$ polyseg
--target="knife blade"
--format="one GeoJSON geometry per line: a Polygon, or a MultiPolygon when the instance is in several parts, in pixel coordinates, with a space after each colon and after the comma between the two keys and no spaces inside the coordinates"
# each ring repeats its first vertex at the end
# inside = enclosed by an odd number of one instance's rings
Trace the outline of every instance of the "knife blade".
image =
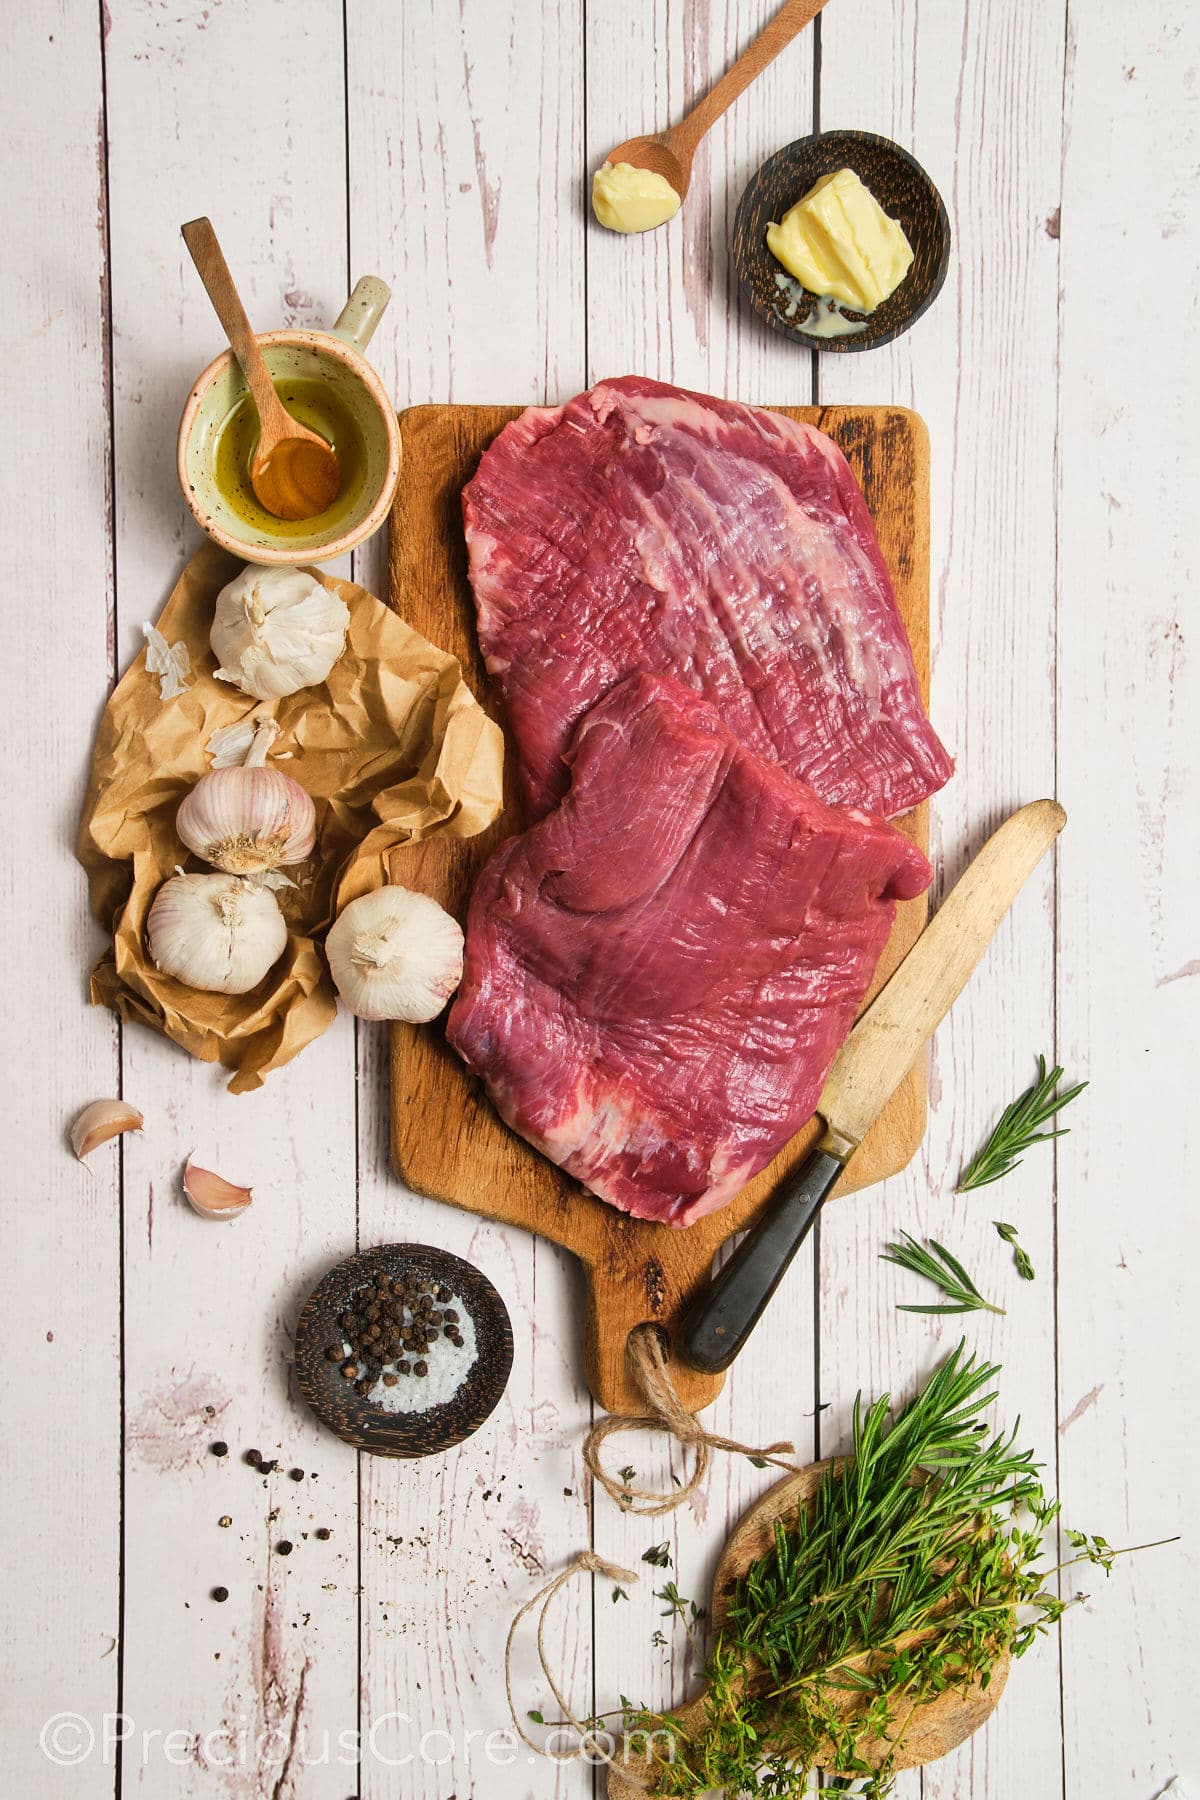
{"type": "Polygon", "coordinates": [[[726,1369],[738,1355],[849,1160],[974,971],[1015,898],[1064,825],[1067,816],[1057,802],[1046,798],[1021,807],[994,832],[957,882],[911,950],[855,1026],[835,1060],[816,1109],[826,1128],[810,1156],[780,1185],[759,1221],[690,1308],[677,1333],[677,1350],[691,1366],[713,1373],[726,1369]]]}

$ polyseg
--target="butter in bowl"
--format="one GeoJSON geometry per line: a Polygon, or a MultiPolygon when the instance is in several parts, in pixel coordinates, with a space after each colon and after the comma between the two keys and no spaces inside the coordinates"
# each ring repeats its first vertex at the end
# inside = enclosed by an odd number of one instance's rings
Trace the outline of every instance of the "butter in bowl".
{"type": "Polygon", "coordinates": [[[752,307],[772,329],[806,347],[835,352],[859,351],[891,342],[923,315],[942,288],[948,266],[951,236],[945,205],[928,175],[904,149],[884,138],[864,132],[834,131],[799,140],[769,158],[746,186],[735,219],[732,256],[741,286],[752,307]]]}

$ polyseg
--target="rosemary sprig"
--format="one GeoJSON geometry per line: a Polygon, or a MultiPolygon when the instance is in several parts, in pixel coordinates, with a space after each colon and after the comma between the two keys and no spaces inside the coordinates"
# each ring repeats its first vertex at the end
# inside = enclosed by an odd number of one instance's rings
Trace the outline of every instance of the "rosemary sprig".
{"type": "Polygon", "coordinates": [[[904,1243],[890,1242],[880,1258],[921,1276],[937,1286],[946,1297],[946,1302],[926,1304],[909,1303],[898,1306],[898,1310],[930,1314],[952,1314],[984,1309],[1001,1315],[1005,1310],[989,1302],[984,1298],[963,1266],[946,1248],[935,1240],[928,1239],[928,1249],[904,1231],[904,1243]]]}
{"type": "MultiPolygon", "coordinates": [[[[776,1523],[773,1547],[749,1567],[737,1586],[708,1656],[704,1715],[698,1726],[674,1714],[625,1707],[624,1729],[670,1751],[655,1751],[654,1792],[696,1800],[711,1790],[781,1800],[803,1795],[814,1766],[865,1779],[860,1794],[879,1800],[890,1790],[895,1752],[916,1709],[951,1687],[959,1692],[987,1682],[1005,1654],[1021,1655],[1073,1605],[1053,1588],[1056,1567],[1040,1566],[1044,1539],[1060,1508],[1045,1495],[1032,1454],[1015,1448],[1015,1433],[993,1435],[980,1416],[995,1398],[996,1365],[977,1363],[960,1344],[911,1402],[893,1417],[887,1395],[864,1408],[861,1393],[854,1407],[852,1456],[829,1467],[810,1505],[776,1523]]],[[[1102,1538],[1071,1532],[1072,1562],[1088,1561],[1108,1572],[1116,1552],[1102,1538]]]]}
{"type": "Polygon", "coordinates": [[[1031,1281],[1035,1279],[1035,1271],[1030,1257],[1018,1240],[1016,1227],[1003,1221],[994,1220],[993,1224],[999,1236],[1013,1247],[1013,1259],[1019,1275],[1022,1279],[1031,1281]]]}
{"type": "Polygon", "coordinates": [[[1058,1064],[1047,1073],[1046,1057],[1038,1055],[1038,1079],[1006,1109],[984,1145],[974,1156],[961,1176],[956,1191],[967,1192],[999,1180],[1017,1166],[1025,1151],[1033,1144],[1068,1134],[1068,1127],[1046,1131],[1039,1130],[1082,1091],[1089,1083],[1082,1082],[1061,1092],[1055,1091],[1064,1071],[1058,1064]]]}

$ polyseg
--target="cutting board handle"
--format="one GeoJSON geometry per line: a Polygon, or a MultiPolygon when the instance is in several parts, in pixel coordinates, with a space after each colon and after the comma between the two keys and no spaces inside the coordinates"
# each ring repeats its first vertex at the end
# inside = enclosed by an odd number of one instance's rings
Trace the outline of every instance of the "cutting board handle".
{"type": "MultiPolygon", "coordinates": [[[[688,1267],[689,1258],[680,1255],[680,1235],[663,1226],[662,1255],[650,1252],[631,1260],[628,1245],[620,1248],[621,1219],[616,1220],[613,1254],[595,1262],[585,1260],[586,1300],[584,1356],[588,1385],[597,1402],[609,1413],[632,1417],[646,1413],[646,1399],[633,1378],[626,1352],[630,1333],[642,1323],[661,1327],[671,1343],[691,1300],[707,1285],[710,1261],[688,1267]]],[[[671,1373],[682,1403],[693,1413],[711,1404],[724,1386],[724,1373],[703,1373],[673,1358],[671,1373]]]]}

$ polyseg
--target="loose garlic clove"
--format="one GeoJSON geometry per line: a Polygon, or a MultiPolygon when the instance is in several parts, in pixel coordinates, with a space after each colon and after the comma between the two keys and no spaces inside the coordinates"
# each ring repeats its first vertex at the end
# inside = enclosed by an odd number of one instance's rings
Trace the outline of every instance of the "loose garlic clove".
{"type": "Polygon", "coordinates": [[[201,990],[234,995],[250,992],[267,974],[287,946],[287,926],[274,895],[265,888],[229,875],[179,874],[166,882],[154,900],[147,922],[147,946],[155,965],[163,972],[201,990]]]}
{"type": "Polygon", "coordinates": [[[231,1183],[212,1171],[199,1167],[189,1157],[184,1169],[183,1184],[185,1193],[194,1210],[201,1216],[216,1221],[230,1220],[239,1216],[252,1204],[252,1189],[231,1183]]]}
{"type": "Polygon", "coordinates": [[[230,874],[251,874],[301,862],[311,854],[315,843],[316,817],[312,799],[298,781],[274,768],[248,765],[212,770],[201,776],[179,807],[175,827],[182,842],[199,857],[230,874]]]}
{"type": "Polygon", "coordinates": [[[94,1102],[84,1109],[76,1119],[70,1129],[70,1139],[76,1156],[81,1162],[102,1143],[125,1131],[142,1129],[144,1123],[143,1114],[120,1099],[106,1099],[94,1102]]]}
{"type": "Polygon", "coordinates": [[[386,886],[348,903],[326,937],[326,953],[336,986],[349,1009],[362,1019],[428,1022],[439,1014],[462,979],[464,938],[458,923],[433,899],[400,886],[386,886]]]}

